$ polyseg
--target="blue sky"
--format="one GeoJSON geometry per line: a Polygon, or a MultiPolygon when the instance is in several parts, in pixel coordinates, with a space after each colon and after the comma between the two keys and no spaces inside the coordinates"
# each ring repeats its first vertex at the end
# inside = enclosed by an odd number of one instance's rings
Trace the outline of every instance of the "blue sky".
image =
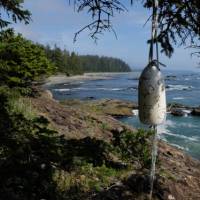
{"type": "MultiPolygon", "coordinates": [[[[28,25],[19,24],[14,25],[16,31],[21,33],[27,38],[40,43],[53,45],[55,43],[59,46],[78,53],[79,54],[96,54],[117,57],[122,59],[134,68],[142,68],[147,64],[148,52],[148,47],[146,42],[150,35],[150,24],[148,24],[144,27],[142,27],[149,15],[149,11],[145,10],[138,4],[133,5],[132,7],[127,4],[129,11],[116,15],[113,19],[113,25],[118,37],[118,40],[110,31],[101,36],[97,44],[89,37],[87,31],[79,35],[77,42],[73,44],[74,33],[82,27],[90,22],[91,20],[90,16],[85,13],[78,13],[74,12],[73,5],[69,6],[68,0],[25,0],[25,4],[24,6],[32,12],[32,22],[28,25]]],[[[169,59],[162,54],[160,58],[161,62],[167,65],[167,69],[198,70],[197,67],[198,59],[190,56],[191,50],[176,47],[173,56],[169,59]]]]}

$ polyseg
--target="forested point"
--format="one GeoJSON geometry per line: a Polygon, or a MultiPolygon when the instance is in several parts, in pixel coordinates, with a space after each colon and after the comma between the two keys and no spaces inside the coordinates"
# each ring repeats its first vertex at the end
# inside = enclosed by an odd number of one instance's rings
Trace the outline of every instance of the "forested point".
{"type": "Polygon", "coordinates": [[[52,48],[48,45],[46,46],[42,46],[46,53],[47,58],[54,64],[57,69],[58,72],[60,72],[64,73],[68,75],[81,74],[85,72],[130,72],[131,70],[130,66],[122,60],[117,58],[103,56],[93,55],[78,55],[77,53],[73,52],[69,52],[69,51],[65,49],[63,50],[56,45],[52,48]]]}
{"type": "Polygon", "coordinates": [[[81,66],[85,72],[130,72],[131,70],[131,69],[127,63],[126,63],[122,60],[117,58],[109,57],[104,56],[100,57],[97,55],[87,55],[85,56],[79,56],[80,61],[81,65],[81,66]]]}

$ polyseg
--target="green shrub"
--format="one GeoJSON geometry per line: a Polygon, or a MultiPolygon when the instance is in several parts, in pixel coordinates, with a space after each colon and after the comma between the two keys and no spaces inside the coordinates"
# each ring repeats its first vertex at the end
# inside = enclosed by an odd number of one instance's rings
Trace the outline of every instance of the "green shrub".
{"type": "Polygon", "coordinates": [[[10,199],[14,200],[33,199],[61,199],[60,195],[57,191],[57,186],[52,177],[56,168],[62,168],[65,157],[62,142],[62,138],[57,135],[56,132],[48,128],[48,120],[41,116],[31,118],[24,116],[24,110],[11,109],[10,103],[10,99],[15,98],[17,99],[16,95],[13,96],[13,94],[4,88],[0,88],[0,165],[0,199],[10,199]]]}
{"type": "Polygon", "coordinates": [[[154,133],[151,131],[147,131],[140,129],[136,132],[128,131],[123,132],[120,134],[114,135],[115,140],[114,138],[113,144],[117,153],[121,155],[122,159],[128,162],[133,162],[137,160],[141,162],[139,163],[144,167],[145,167],[149,168],[151,163],[151,154],[149,140],[148,141],[149,137],[154,133]]]}

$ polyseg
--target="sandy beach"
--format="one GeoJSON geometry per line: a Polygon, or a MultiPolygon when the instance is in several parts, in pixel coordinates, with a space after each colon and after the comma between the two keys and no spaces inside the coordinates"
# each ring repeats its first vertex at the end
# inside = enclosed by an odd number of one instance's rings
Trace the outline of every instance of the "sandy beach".
{"type": "Polygon", "coordinates": [[[54,84],[71,83],[75,83],[80,81],[91,80],[100,80],[111,79],[118,75],[123,73],[84,73],[83,75],[79,75],[71,76],[70,77],[63,74],[56,75],[48,77],[45,81],[45,84],[43,85],[48,86],[54,84]]]}

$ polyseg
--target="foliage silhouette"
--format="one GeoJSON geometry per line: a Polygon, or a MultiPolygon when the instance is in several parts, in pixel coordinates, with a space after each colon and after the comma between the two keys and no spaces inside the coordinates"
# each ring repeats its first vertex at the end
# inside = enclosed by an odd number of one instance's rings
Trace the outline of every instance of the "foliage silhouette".
{"type": "MultiPolygon", "coordinates": [[[[162,50],[167,56],[171,56],[173,52],[174,48],[173,46],[177,44],[185,45],[188,41],[190,45],[197,42],[197,47],[200,39],[200,28],[199,24],[200,16],[200,5],[198,0],[160,0],[158,8],[158,23],[159,33],[157,37],[154,42],[157,40],[161,44],[162,50]]],[[[107,0],[80,0],[78,1],[74,1],[76,6],[76,11],[79,12],[86,11],[92,18],[92,22],[79,30],[75,35],[74,39],[76,42],[78,34],[87,29],[90,33],[90,36],[96,41],[99,37],[105,31],[113,31],[112,20],[116,13],[127,11],[127,8],[124,1],[116,0],[111,1],[107,0]]],[[[144,8],[151,9],[153,6],[153,0],[141,0],[139,1],[143,6],[144,8]]],[[[130,0],[130,3],[133,4],[139,2],[135,0],[130,0]]],[[[151,16],[146,20],[148,21],[153,17],[151,16]]]]}
{"type": "MultiPolygon", "coordinates": [[[[24,22],[26,24],[28,24],[30,20],[30,17],[31,15],[29,11],[25,9],[23,9],[23,0],[0,0],[0,6],[1,10],[4,10],[4,13],[8,16],[6,17],[10,18],[12,22],[17,23],[17,21],[24,22]]],[[[2,15],[0,15],[0,27],[1,29],[4,28],[10,24],[12,23],[6,19],[4,19],[3,20],[2,15]]]]}

